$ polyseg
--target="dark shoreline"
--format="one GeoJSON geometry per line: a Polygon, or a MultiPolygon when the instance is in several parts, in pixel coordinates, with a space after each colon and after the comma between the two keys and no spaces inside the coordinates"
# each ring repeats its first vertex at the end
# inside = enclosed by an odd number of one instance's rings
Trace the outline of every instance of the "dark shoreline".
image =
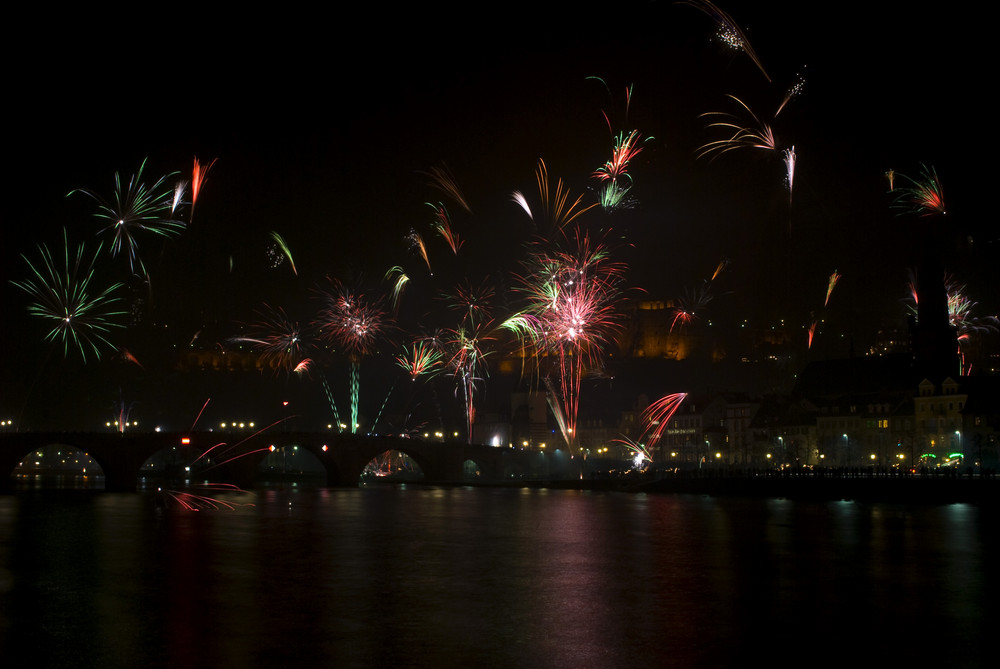
{"type": "Polygon", "coordinates": [[[647,480],[629,477],[587,480],[520,481],[517,485],[524,487],[635,492],[733,497],[774,498],[807,501],[853,501],[866,503],[933,504],[967,503],[983,505],[1000,505],[1000,479],[990,478],[878,477],[839,477],[721,476],[679,476],[647,480]]]}
{"type": "Polygon", "coordinates": [[[822,478],[759,478],[755,479],[661,480],[640,487],[647,492],[686,494],[705,494],[717,496],[743,496],[781,498],[810,501],[836,501],[843,500],[861,502],[915,504],[940,504],[963,503],[990,505],[1000,502],[1000,482],[993,480],[980,480],[917,478],[851,479],[822,478]]]}

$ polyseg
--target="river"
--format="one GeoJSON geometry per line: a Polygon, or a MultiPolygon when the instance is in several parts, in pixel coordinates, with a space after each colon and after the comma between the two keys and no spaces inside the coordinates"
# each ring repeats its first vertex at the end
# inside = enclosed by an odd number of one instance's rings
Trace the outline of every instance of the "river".
{"type": "Polygon", "coordinates": [[[897,505],[568,490],[400,486],[371,489],[282,488],[217,496],[228,504],[191,511],[164,492],[27,491],[0,497],[0,666],[47,667],[646,667],[838,666],[881,661],[924,666],[995,666],[1000,547],[994,509],[967,504],[897,505]]]}

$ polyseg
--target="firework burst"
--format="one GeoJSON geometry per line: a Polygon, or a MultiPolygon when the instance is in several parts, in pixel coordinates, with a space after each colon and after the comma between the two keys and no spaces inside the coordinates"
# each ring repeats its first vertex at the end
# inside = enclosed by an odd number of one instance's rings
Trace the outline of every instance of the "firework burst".
{"type": "Polygon", "coordinates": [[[94,263],[101,250],[100,243],[93,255],[87,255],[82,243],[71,253],[65,229],[63,235],[63,252],[60,264],[45,245],[38,245],[41,262],[33,263],[22,254],[31,271],[30,279],[11,282],[30,296],[33,301],[28,305],[28,313],[44,321],[50,328],[45,337],[46,342],[62,342],[64,358],[72,347],[86,363],[88,354],[99,360],[103,349],[116,349],[107,338],[114,329],[124,327],[116,320],[127,313],[119,308],[120,300],[116,293],[123,284],[117,283],[99,288],[94,280],[94,263]]]}
{"type": "Polygon", "coordinates": [[[743,31],[730,15],[708,0],[681,0],[681,4],[686,4],[696,8],[711,17],[717,26],[717,37],[728,47],[746,54],[758,68],[767,80],[771,83],[771,79],[766,71],[743,31]]]}
{"type": "Polygon", "coordinates": [[[961,363],[961,374],[968,375],[972,370],[972,363],[967,361],[967,354],[983,336],[997,333],[1000,328],[1000,320],[995,316],[987,316],[983,317],[975,316],[973,312],[978,303],[972,300],[966,292],[966,285],[961,285],[950,276],[945,276],[945,283],[949,320],[956,333],[959,347],[958,351],[961,363]]]}
{"type": "Polygon", "coordinates": [[[430,377],[440,372],[443,366],[443,354],[425,340],[418,340],[410,346],[403,345],[400,353],[394,357],[398,366],[405,370],[413,381],[420,377],[430,377]]]}
{"type": "Polygon", "coordinates": [[[717,265],[711,277],[703,282],[695,289],[686,291],[685,295],[677,300],[677,306],[672,308],[674,314],[671,324],[670,331],[677,327],[682,330],[698,321],[714,298],[713,287],[714,282],[728,267],[730,261],[726,258],[722,258],[717,265]]]}
{"type": "Polygon", "coordinates": [[[160,178],[149,187],[142,181],[146,162],[144,159],[136,174],[125,185],[117,172],[115,176],[115,190],[111,199],[105,199],[91,191],[80,189],[72,191],[68,195],[78,192],[88,195],[98,203],[98,209],[94,216],[111,222],[101,231],[113,234],[113,240],[110,249],[112,257],[124,252],[128,258],[130,270],[148,279],[148,273],[138,253],[137,233],[146,233],[162,237],[172,237],[180,234],[185,228],[184,222],[167,218],[173,209],[174,195],[164,184],[171,174],[160,178]]]}
{"type": "Polygon", "coordinates": [[[331,289],[322,293],[325,306],[320,314],[318,326],[325,337],[332,343],[344,350],[351,363],[350,394],[351,400],[351,431],[356,432],[358,425],[360,370],[360,360],[371,353],[376,345],[388,334],[389,321],[379,299],[373,299],[361,292],[352,290],[338,281],[334,281],[331,289]]]}
{"type": "Polygon", "coordinates": [[[247,336],[234,337],[233,341],[250,344],[260,355],[260,362],[279,371],[300,373],[308,369],[309,365],[302,366],[306,359],[309,337],[307,330],[288,317],[283,309],[265,305],[257,312],[259,319],[247,326],[247,336]]]}
{"type": "Polygon", "coordinates": [[[642,151],[641,143],[650,139],[642,140],[638,130],[633,130],[627,135],[620,133],[615,137],[611,159],[595,171],[592,176],[602,181],[615,181],[622,178],[628,178],[628,165],[631,160],[642,151]]]}
{"type": "MultiPolygon", "coordinates": [[[[742,125],[734,120],[721,120],[710,123],[706,128],[720,130],[726,133],[726,137],[706,143],[697,150],[697,158],[710,156],[714,158],[730,151],[746,148],[752,148],[772,151],[776,150],[777,146],[773,131],[769,125],[760,121],[745,103],[734,95],[726,95],[735,102],[752,118],[753,124],[742,125]]],[[[726,112],[705,112],[701,117],[722,117],[726,119],[738,119],[736,115],[726,112]]]]}
{"type": "Polygon", "coordinates": [[[494,297],[494,290],[489,284],[488,279],[484,279],[478,286],[473,286],[470,280],[466,278],[450,293],[446,293],[442,296],[448,303],[453,310],[461,314],[463,322],[473,323],[482,322],[490,318],[491,305],[494,297]]]}
{"type": "MultiPolygon", "coordinates": [[[[960,373],[966,375],[971,374],[972,365],[967,359],[969,351],[977,345],[983,337],[1000,331],[1000,318],[993,316],[975,316],[973,312],[979,304],[968,296],[965,285],[961,284],[950,274],[945,274],[944,279],[949,324],[954,330],[958,343],[958,350],[961,366],[960,373]]],[[[908,311],[915,319],[919,318],[917,278],[911,270],[907,284],[908,296],[908,311]]]]}
{"type": "Polygon", "coordinates": [[[942,185],[934,167],[921,165],[921,180],[919,181],[903,175],[897,175],[911,184],[910,188],[901,188],[899,194],[893,204],[895,208],[922,216],[943,215],[947,214],[945,205],[942,185]]]}
{"type": "Polygon", "coordinates": [[[641,136],[636,129],[627,135],[620,133],[615,139],[612,151],[612,158],[591,175],[602,182],[598,194],[601,207],[608,212],[634,206],[634,201],[627,196],[633,185],[632,177],[628,174],[628,164],[642,149],[640,142],[641,136]]]}
{"type": "Polygon", "coordinates": [[[550,395],[558,397],[559,411],[555,411],[568,447],[572,453],[575,439],[581,381],[586,370],[598,364],[605,347],[613,341],[620,328],[619,315],[616,308],[625,269],[624,264],[611,260],[607,247],[593,243],[587,235],[578,233],[567,250],[537,249],[526,264],[526,271],[519,279],[528,301],[525,311],[537,324],[536,350],[539,357],[551,356],[558,361],[559,392],[550,389],[550,395]]]}
{"type": "Polygon", "coordinates": [[[567,207],[570,195],[569,189],[565,187],[561,178],[557,180],[554,193],[550,192],[548,173],[544,161],[540,157],[536,171],[536,179],[542,204],[554,228],[560,231],[582,214],[597,205],[596,203],[582,208],[578,208],[582,199],[582,194],[567,207]]]}

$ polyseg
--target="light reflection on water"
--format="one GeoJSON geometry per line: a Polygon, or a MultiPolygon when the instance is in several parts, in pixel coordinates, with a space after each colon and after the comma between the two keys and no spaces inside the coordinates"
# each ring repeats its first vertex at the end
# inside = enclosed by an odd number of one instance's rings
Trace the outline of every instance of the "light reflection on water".
{"type": "Polygon", "coordinates": [[[367,666],[611,667],[792,665],[826,666],[876,657],[922,664],[936,658],[950,666],[975,666],[989,650],[999,588],[993,566],[999,556],[992,509],[961,505],[915,507],[522,489],[410,488],[405,489],[264,491],[252,496],[253,506],[188,511],[158,494],[25,492],[0,498],[0,665],[29,648],[40,666],[367,666]]]}

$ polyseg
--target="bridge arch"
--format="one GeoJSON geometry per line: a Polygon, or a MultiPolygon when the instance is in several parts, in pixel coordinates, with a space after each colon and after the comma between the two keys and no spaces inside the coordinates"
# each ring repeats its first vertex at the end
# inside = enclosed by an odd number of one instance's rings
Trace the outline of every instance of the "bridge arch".
{"type": "Polygon", "coordinates": [[[58,442],[35,446],[24,453],[7,473],[8,482],[18,488],[48,488],[105,489],[105,475],[100,463],[76,446],[58,442]]]}

